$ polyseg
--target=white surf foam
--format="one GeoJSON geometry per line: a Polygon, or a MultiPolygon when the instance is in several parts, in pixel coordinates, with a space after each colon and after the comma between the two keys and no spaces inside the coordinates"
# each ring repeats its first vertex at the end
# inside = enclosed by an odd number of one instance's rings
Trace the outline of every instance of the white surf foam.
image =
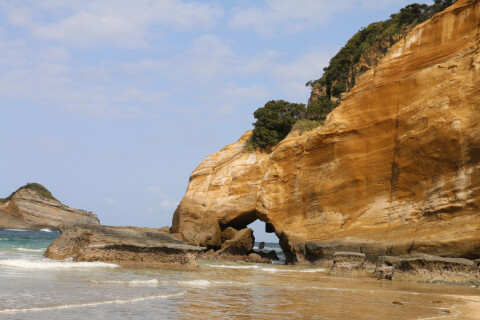
{"type": "Polygon", "coordinates": [[[294,269],[274,268],[260,268],[261,271],[270,272],[288,272],[305,273],[309,273],[324,272],[327,270],[323,268],[307,269],[294,269]]]}
{"type": "Polygon", "coordinates": [[[91,280],[91,282],[98,284],[116,285],[131,286],[157,286],[158,284],[158,280],[156,279],[151,279],[149,280],[129,280],[125,281],[117,280],[109,280],[101,281],[91,280]]]}
{"type": "Polygon", "coordinates": [[[3,230],[12,231],[28,231],[30,230],[16,229],[5,229],[3,230]]]}
{"type": "Polygon", "coordinates": [[[14,249],[16,249],[16,250],[28,252],[43,252],[46,250],[44,249],[34,249],[26,248],[18,247],[14,249]]]}
{"type": "Polygon", "coordinates": [[[45,232],[53,232],[53,231],[47,228],[43,228],[45,229],[41,229],[40,231],[45,232]]]}
{"type": "Polygon", "coordinates": [[[187,292],[183,291],[175,294],[167,294],[157,295],[127,299],[108,300],[106,301],[91,302],[75,304],[70,304],[54,306],[46,307],[38,307],[18,309],[6,309],[0,310],[0,314],[11,314],[32,312],[45,311],[66,309],[97,306],[112,304],[123,304],[143,301],[150,300],[162,299],[176,297],[184,295],[187,292]]]}
{"type": "Polygon", "coordinates": [[[2,238],[0,238],[0,241],[8,241],[8,239],[2,238]]]}
{"type": "Polygon", "coordinates": [[[256,265],[247,266],[229,265],[208,265],[206,266],[217,268],[221,268],[238,269],[258,269],[260,268],[256,265]]]}
{"type": "Polygon", "coordinates": [[[283,268],[265,267],[261,267],[257,265],[242,266],[232,265],[206,265],[208,266],[216,268],[242,269],[255,269],[260,271],[269,272],[290,272],[309,273],[324,272],[327,270],[323,268],[305,269],[291,269],[283,268]]]}
{"type": "Polygon", "coordinates": [[[62,269],[83,268],[87,268],[104,267],[113,268],[118,267],[118,265],[105,263],[101,262],[79,262],[57,261],[49,260],[45,259],[41,260],[15,259],[8,259],[4,260],[0,260],[0,266],[4,266],[20,268],[25,269],[35,269],[39,270],[54,269],[62,269]]]}
{"type": "Polygon", "coordinates": [[[207,280],[199,279],[200,280],[195,280],[179,281],[177,282],[181,285],[191,286],[198,287],[210,286],[211,284],[211,282],[207,280]]]}

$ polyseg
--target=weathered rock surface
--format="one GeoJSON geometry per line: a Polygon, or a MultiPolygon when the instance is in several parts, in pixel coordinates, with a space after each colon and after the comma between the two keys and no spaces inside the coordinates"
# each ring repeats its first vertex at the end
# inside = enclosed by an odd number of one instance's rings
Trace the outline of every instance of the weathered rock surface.
{"type": "Polygon", "coordinates": [[[456,284],[468,284],[480,285],[480,273],[474,261],[458,258],[446,258],[430,255],[418,254],[416,255],[409,255],[392,257],[390,256],[380,257],[374,272],[373,276],[378,278],[392,280],[424,282],[438,282],[456,284]]]}
{"type": "Polygon", "coordinates": [[[117,227],[94,225],[87,226],[61,227],[61,235],[47,249],[45,257],[58,260],[71,259],[75,261],[99,261],[116,264],[127,267],[146,268],[159,268],[179,270],[191,270],[197,267],[196,259],[197,253],[206,248],[188,245],[169,234],[157,229],[126,227],[117,227]]]}
{"type": "Polygon", "coordinates": [[[272,263],[272,259],[265,256],[261,253],[250,252],[249,254],[232,254],[221,252],[221,250],[216,250],[210,249],[209,251],[203,252],[199,254],[198,258],[203,259],[215,260],[222,261],[245,262],[256,263],[272,263]]]}
{"type": "Polygon", "coordinates": [[[354,252],[336,252],[333,257],[333,264],[331,269],[328,275],[356,276],[357,276],[361,273],[365,273],[365,264],[366,258],[365,254],[354,252]]]}
{"type": "Polygon", "coordinates": [[[98,217],[93,213],[82,210],[69,208],[51,196],[50,192],[40,185],[35,184],[28,184],[18,190],[9,197],[0,202],[0,229],[14,229],[37,230],[47,228],[51,230],[58,230],[63,226],[71,226],[89,224],[93,225],[99,223],[98,217]],[[36,188],[30,188],[32,185],[36,188]]]}
{"type": "MultiPolygon", "coordinates": [[[[383,57],[387,54],[391,47],[401,39],[404,39],[408,33],[412,30],[412,27],[408,27],[399,33],[392,35],[387,35],[373,43],[371,47],[366,50],[360,57],[358,62],[350,66],[348,77],[346,84],[346,92],[342,93],[339,98],[331,97],[331,101],[337,101],[343,99],[347,94],[356,84],[360,76],[364,74],[367,71],[375,68],[379,64],[383,57]]],[[[329,97],[326,86],[322,86],[318,84],[313,86],[308,102],[309,105],[317,101],[322,97],[329,97]]],[[[338,83],[332,83],[332,87],[336,85],[338,83]]]]}
{"type": "Polygon", "coordinates": [[[229,239],[222,243],[220,253],[223,254],[223,253],[237,255],[248,255],[252,250],[254,245],[254,241],[253,230],[249,228],[246,228],[239,231],[234,234],[233,238],[229,239]]]}
{"type": "Polygon", "coordinates": [[[192,173],[187,191],[173,217],[172,231],[191,244],[220,248],[222,243],[221,232],[230,226],[240,230],[258,218],[272,225],[290,263],[310,263],[339,251],[363,252],[370,257],[423,252],[442,256],[480,258],[480,47],[480,1],[460,0],[453,6],[416,27],[402,40],[395,44],[375,68],[367,71],[358,79],[355,87],[327,119],[324,125],[298,137],[288,138],[278,144],[271,153],[249,152],[244,148],[252,132],[247,132],[239,141],[207,157],[192,173]]]}

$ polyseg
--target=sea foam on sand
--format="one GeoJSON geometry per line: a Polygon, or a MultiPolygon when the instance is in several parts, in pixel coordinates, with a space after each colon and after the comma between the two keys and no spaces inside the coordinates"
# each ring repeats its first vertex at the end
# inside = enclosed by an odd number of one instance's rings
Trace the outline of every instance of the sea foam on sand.
{"type": "Polygon", "coordinates": [[[100,267],[113,268],[118,267],[118,265],[105,263],[101,262],[82,262],[60,261],[54,261],[46,259],[37,260],[25,259],[7,259],[5,260],[0,260],[0,266],[14,267],[18,268],[29,269],[43,270],[50,269],[61,269],[84,268],[89,268],[100,267]]]}

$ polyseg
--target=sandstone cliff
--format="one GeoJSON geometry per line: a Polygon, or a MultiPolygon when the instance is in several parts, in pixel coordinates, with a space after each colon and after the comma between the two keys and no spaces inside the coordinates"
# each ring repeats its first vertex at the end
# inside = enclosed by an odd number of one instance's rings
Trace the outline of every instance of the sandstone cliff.
{"type": "Polygon", "coordinates": [[[221,231],[230,226],[241,229],[256,219],[272,224],[290,263],[313,262],[337,251],[357,251],[372,256],[422,252],[444,256],[480,258],[480,1],[462,0],[416,27],[403,39],[396,43],[375,68],[365,72],[338,108],[331,113],[323,126],[297,137],[290,136],[276,146],[271,153],[247,152],[244,147],[252,132],[247,132],[239,141],[207,157],[192,173],[186,194],[174,214],[172,231],[191,244],[215,247],[221,247],[221,231]]]}
{"type": "Polygon", "coordinates": [[[58,231],[61,226],[69,226],[90,224],[99,225],[98,217],[93,213],[82,210],[69,208],[61,203],[52,196],[49,191],[39,184],[28,184],[19,189],[7,198],[0,201],[0,229],[14,229],[37,230],[45,228],[58,231]]]}

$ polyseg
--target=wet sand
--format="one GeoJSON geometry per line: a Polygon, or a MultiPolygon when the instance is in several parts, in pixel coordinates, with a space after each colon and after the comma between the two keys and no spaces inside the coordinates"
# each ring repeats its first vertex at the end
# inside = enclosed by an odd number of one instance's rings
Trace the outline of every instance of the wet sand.
{"type": "Polygon", "coordinates": [[[449,297],[456,298],[459,302],[458,308],[462,314],[459,319],[476,320],[480,319],[480,294],[480,290],[476,289],[479,291],[479,296],[461,295],[454,295],[449,297]]]}

